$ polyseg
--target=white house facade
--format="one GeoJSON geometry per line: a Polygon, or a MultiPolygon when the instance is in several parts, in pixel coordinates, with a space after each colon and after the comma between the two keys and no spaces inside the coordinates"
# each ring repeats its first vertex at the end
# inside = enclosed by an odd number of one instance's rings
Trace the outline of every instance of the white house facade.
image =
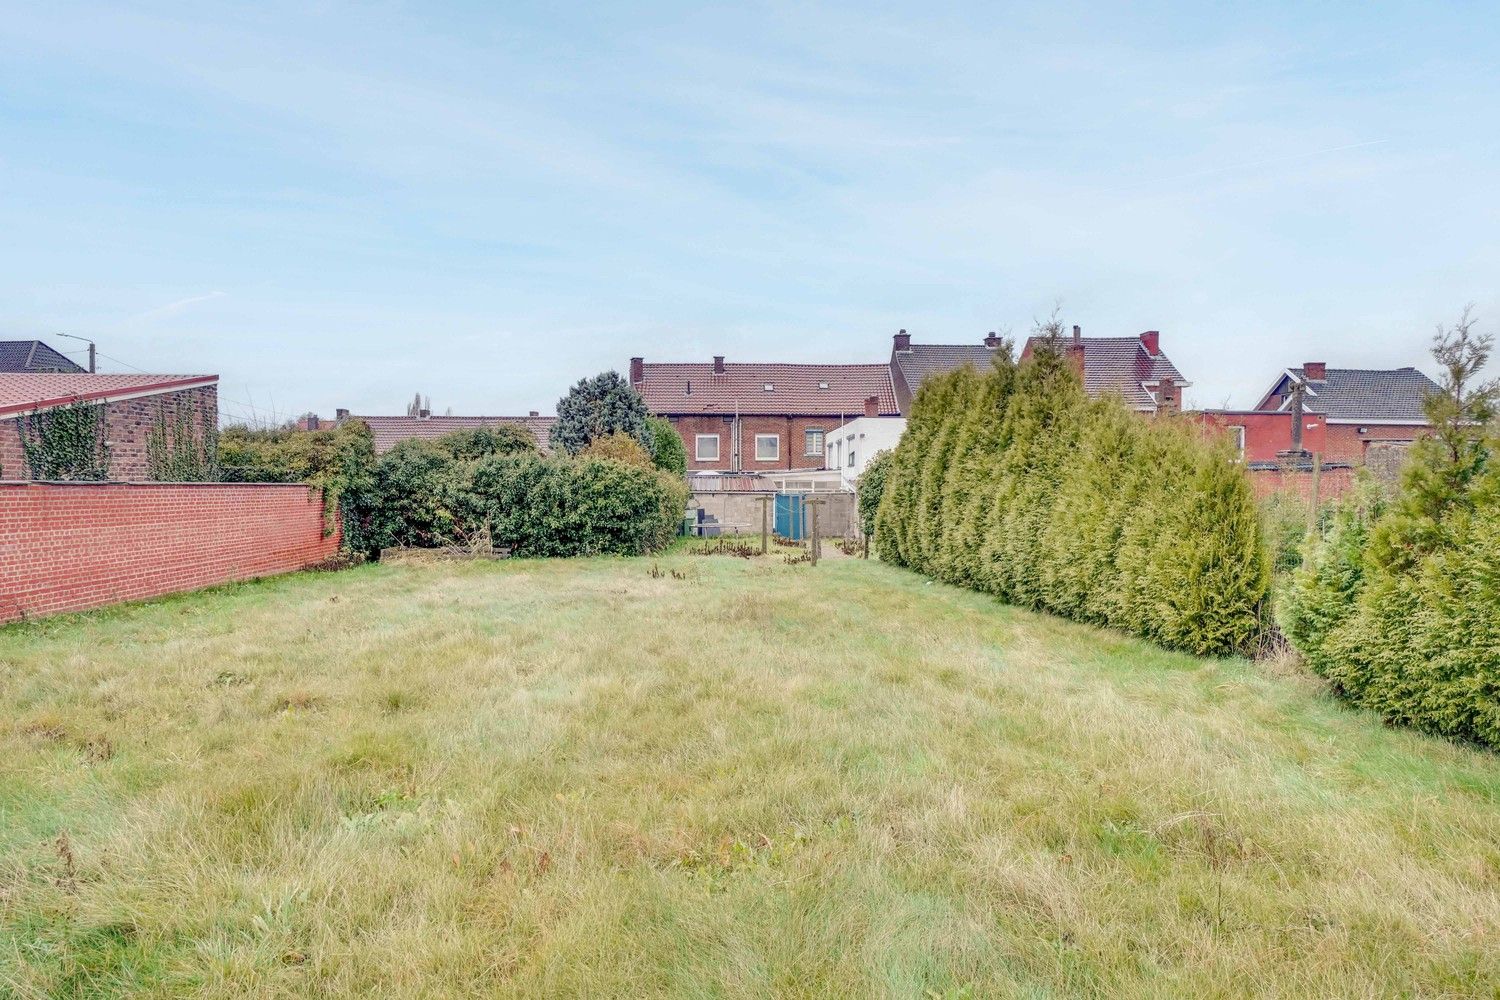
{"type": "Polygon", "coordinates": [[[825,460],[827,470],[839,470],[841,483],[844,489],[853,491],[857,480],[873,457],[882,451],[894,449],[906,427],[906,418],[891,416],[868,416],[854,419],[827,433],[825,437],[825,460]]]}

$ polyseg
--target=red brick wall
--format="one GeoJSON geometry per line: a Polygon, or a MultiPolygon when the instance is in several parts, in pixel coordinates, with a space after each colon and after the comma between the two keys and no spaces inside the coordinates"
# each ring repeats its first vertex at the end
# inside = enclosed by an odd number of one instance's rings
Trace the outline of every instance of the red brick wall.
{"type": "MultiPolygon", "coordinates": [[[[845,421],[863,414],[853,413],[843,416],[780,416],[748,415],[740,418],[741,452],[741,471],[747,472],[819,469],[823,467],[824,457],[821,447],[816,455],[805,455],[805,434],[808,429],[820,429],[828,433],[845,421]],[[774,461],[758,461],[755,457],[755,437],[759,434],[777,434],[780,438],[780,457],[774,461]]],[[[688,469],[730,471],[732,467],[733,417],[714,415],[681,415],[667,417],[683,438],[688,453],[688,469]],[[699,461],[696,457],[696,438],[697,434],[717,434],[720,438],[720,457],[718,461],[699,461]]]]}
{"type": "Polygon", "coordinates": [[[333,557],[339,549],[338,532],[325,537],[323,506],[318,492],[304,485],[198,483],[190,484],[120,483],[0,483],[0,622],[79,610],[301,569],[333,557]]]}
{"type": "MultiPolygon", "coordinates": [[[[1269,470],[1246,470],[1257,499],[1263,499],[1274,493],[1287,493],[1299,496],[1305,501],[1311,498],[1313,475],[1311,471],[1273,469],[1269,470]]],[[[1340,498],[1353,487],[1355,469],[1347,467],[1322,470],[1319,478],[1318,493],[1320,503],[1340,498]]]]}
{"type": "MultiPolygon", "coordinates": [[[[147,439],[159,416],[171,422],[183,412],[196,416],[206,430],[216,427],[218,419],[217,386],[207,385],[105,404],[107,440],[110,446],[110,477],[117,480],[142,480],[148,477],[146,450],[147,439]]],[[[0,479],[29,479],[29,472],[20,443],[20,419],[12,418],[0,421],[0,479]]]]}
{"type": "Polygon", "coordinates": [[[1344,461],[1360,464],[1364,463],[1368,444],[1372,442],[1410,442],[1429,431],[1425,425],[1377,425],[1329,424],[1325,457],[1329,461],[1344,461]],[[1365,433],[1359,433],[1362,426],[1365,433]]]}

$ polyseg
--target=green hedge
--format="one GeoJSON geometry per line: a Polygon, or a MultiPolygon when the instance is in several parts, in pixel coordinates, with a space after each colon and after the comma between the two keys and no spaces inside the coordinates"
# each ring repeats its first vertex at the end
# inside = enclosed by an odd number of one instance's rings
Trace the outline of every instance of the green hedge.
{"type": "Polygon", "coordinates": [[[1045,344],[1020,366],[1001,350],[991,371],[965,369],[926,381],[917,395],[905,434],[890,460],[876,522],[876,546],[882,558],[946,581],[994,594],[1004,601],[1118,629],[1203,655],[1248,650],[1261,632],[1269,586],[1269,563],[1251,490],[1228,445],[1181,420],[1141,418],[1116,398],[1089,400],[1061,352],[1045,344]]]}

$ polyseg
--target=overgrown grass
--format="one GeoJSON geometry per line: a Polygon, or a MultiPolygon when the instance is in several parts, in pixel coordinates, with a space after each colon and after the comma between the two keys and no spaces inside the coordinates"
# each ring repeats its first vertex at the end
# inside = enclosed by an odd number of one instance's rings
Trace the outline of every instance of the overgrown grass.
{"type": "Polygon", "coordinates": [[[23,996],[1194,996],[1494,996],[1500,977],[1500,759],[1380,724],[1336,704],[1314,683],[1235,660],[1202,660],[1027,612],[875,563],[833,558],[818,566],[674,554],[652,559],[365,567],[335,575],[306,575],[0,631],[0,992],[23,996]]]}

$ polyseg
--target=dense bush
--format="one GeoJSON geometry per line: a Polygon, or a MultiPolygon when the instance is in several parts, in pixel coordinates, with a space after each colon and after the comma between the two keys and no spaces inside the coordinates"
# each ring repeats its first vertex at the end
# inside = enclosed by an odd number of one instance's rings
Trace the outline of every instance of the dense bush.
{"type": "Polygon", "coordinates": [[[342,513],[345,547],[360,552],[369,546],[362,536],[362,520],[353,503],[368,494],[375,467],[373,434],[363,421],[349,421],[329,430],[301,431],[290,429],[260,430],[239,426],[226,427],[219,433],[217,442],[219,473],[224,482],[249,482],[307,483],[322,491],[329,530],[333,528],[335,510],[342,513]]]}
{"type": "Polygon", "coordinates": [[[1500,458],[1500,440],[1487,428],[1500,387],[1476,379],[1489,355],[1490,339],[1472,335],[1467,316],[1453,332],[1440,331],[1433,350],[1443,368],[1442,391],[1427,402],[1433,435],[1414,444],[1399,494],[1387,500],[1369,488],[1359,491],[1336,509],[1325,536],[1309,540],[1302,565],[1279,596],[1277,617],[1310,666],[1353,702],[1378,712],[1386,719],[1445,735],[1500,746],[1500,458]]]}
{"type": "Polygon", "coordinates": [[[640,468],[652,469],[656,467],[651,454],[637,439],[623,432],[618,431],[595,439],[580,452],[580,457],[599,459],[609,459],[640,468]]]}
{"type": "Polygon", "coordinates": [[[557,404],[558,415],[551,431],[550,441],[553,449],[571,456],[577,456],[595,439],[617,432],[623,432],[634,438],[650,452],[653,442],[647,423],[649,415],[643,399],[629,383],[615,371],[607,371],[595,377],[579,380],[557,404]]]}
{"type": "Polygon", "coordinates": [[[874,535],[876,514],[883,496],[893,453],[889,451],[880,451],[866,465],[856,484],[857,508],[861,532],[866,536],[874,535]]]}
{"type": "Polygon", "coordinates": [[[539,452],[535,436],[527,429],[510,424],[503,424],[455,431],[436,439],[434,443],[440,450],[457,459],[477,459],[499,455],[535,454],[539,452]]]}
{"type": "Polygon", "coordinates": [[[993,368],[982,373],[969,367],[922,384],[905,433],[891,457],[875,522],[876,545],[883,559],[1023,605],[1130,632],[1172,647],[1209,655],[1247,649],[1262,627],[1269,582],[1268,560],[1250,487],[1225,442],[1210,440],[1182,420],[1144,420],[1115,397],[1089,401],[1070,365],[1052,342],[1044,340],[1023,365],[1014,363],[1008,346],[997,351],[993,368]]]}
{"type": "Polygon", "coordinates": [[[687,451],[682,437],[668,420],[662,417],[652,416],[647,419],[647,426],[651,436],[651,454],[655,467],[664,471],[678,475],[685,475],[687,468],[687,451]]]}

